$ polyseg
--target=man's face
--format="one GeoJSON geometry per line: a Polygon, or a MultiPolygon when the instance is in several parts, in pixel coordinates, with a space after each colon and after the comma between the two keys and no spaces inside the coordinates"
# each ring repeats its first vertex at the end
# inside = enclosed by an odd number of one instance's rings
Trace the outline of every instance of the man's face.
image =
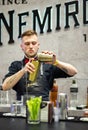
{"type": "Polygon", "coordinates": [[[34,57],[37,53],[39,48],[38,37],[35,35],[31,35],[33,36],[24,36],[22,39],[21,47],[27,57],[34,57]]]}

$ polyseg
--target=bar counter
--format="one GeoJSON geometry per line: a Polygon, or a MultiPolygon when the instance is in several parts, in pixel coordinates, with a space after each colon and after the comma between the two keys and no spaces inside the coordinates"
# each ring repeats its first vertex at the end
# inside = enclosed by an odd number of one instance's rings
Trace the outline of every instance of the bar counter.
{"type": "Polygon", "coordinates": [[[74,121],[76,122],[72,121],[63,121],[53,122],[50,124],[41,122],[40,124],[34,125],[30,125],[26,123],[26,119],[25,118],[21,118],[7,117],[0,117],[0,130],[88,130],[88,122],[78,122],[74,121]]]}

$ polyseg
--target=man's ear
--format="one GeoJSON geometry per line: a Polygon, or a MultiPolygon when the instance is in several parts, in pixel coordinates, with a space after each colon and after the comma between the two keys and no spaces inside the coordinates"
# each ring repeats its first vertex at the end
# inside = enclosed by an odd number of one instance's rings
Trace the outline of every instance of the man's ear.
{"type": "Polygon", "coordinates": [[[21,42],[20,46],[23,51],[23,46],[21,42]]]}
{"type": "Polygon", "coordinates": [[[38,43],[38,48],[39,50],[40,43],[38,43]]]}

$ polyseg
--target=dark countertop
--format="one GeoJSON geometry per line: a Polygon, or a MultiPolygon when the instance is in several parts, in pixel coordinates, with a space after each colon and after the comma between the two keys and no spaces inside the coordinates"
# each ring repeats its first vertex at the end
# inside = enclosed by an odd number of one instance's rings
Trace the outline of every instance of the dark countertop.
{"type": "Polygon", "coordinates": [[[88,128],[88,122],[83,122],[69,121],[65,121],[53,122],[50,124],[41,122],[40,124],[36,125],[30,125],[26,123],[26,119],[24,118],[5,117],[1,116],[0,119],[0,130],[87,130],[88,128]]]}

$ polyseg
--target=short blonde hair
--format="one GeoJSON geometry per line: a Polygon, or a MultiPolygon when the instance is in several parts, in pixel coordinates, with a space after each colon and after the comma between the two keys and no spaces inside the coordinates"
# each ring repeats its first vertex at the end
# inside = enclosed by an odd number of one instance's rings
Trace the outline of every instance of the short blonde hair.
{"type": "Polygon", "coordinates": [[[29,36],[36,35],[37,37],[37,32],[33,30],[28,30],[24,32],[21,36],[22,39],[24,36],[29,36]]]}

